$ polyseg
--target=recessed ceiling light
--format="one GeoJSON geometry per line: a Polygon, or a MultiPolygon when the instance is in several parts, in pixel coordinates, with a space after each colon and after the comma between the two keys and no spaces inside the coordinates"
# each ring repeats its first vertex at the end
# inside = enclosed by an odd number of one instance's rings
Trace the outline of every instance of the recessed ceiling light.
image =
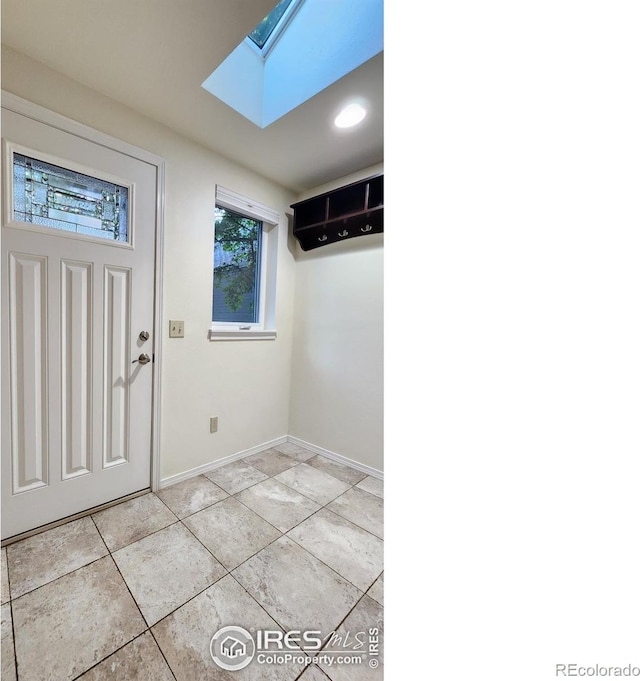
{"type": "Polygon", "coordinates": [[[346,128],[354,126],[361,122],[365,117],[367,113],[366,109],[361,105],[356,103],[352,103],[343,108],[339,114],[335,117],[334,124],[339,128],[346,128]]]}

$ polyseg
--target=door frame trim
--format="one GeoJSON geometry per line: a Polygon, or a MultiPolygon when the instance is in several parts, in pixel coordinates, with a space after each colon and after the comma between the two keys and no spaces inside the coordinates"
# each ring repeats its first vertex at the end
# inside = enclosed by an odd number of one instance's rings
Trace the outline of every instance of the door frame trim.
{"type": "Polygon", "coordinates": [[[6,91],[1,90],[1,108],[20,114],[36,121],[152,165],[156,167],[156,200],[154,305],[154,360],[152,364],[153,377],[152,382],[152,415],[150,485],[152,491],[160,490],[160,439],[162,355],[162,328],[163,256],[165,209],[165,159],[141,148],[135,146],[6,91]]]}

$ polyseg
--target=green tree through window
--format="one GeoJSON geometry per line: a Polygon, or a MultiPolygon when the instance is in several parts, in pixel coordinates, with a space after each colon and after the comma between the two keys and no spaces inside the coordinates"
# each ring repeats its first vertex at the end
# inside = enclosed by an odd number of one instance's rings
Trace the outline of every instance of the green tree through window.
{"type": "Polygon", "coordinates": [[[260,274],[260,254],[262,231],[261,222],[226,209],[216,207],[214,247],[214,283],[213,320],[219,322],[233,322],[256,323],[259,318],[260,274]]]}

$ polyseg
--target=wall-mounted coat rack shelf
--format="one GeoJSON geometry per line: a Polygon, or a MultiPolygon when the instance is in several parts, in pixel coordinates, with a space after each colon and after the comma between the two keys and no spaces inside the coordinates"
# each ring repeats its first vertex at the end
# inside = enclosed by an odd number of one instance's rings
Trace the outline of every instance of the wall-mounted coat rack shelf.
{"type": "Polygon", "coordinates": [[[343,187],[291,205],[294,212],[293,232],[303,250],[306,251],[350,238],[383,232],[383,173],[348,185],[343,187]]]}

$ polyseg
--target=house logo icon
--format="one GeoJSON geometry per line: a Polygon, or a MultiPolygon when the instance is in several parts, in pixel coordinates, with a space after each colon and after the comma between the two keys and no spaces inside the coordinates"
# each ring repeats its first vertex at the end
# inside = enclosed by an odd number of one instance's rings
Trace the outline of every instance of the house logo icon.
{"type": "Polygon", "coordinates": [[[245,656],[247,648],[246,644],[229,634],[222,642],[220,646],[222,653],[232,660],[240,656],[245,656]]]}
{"type": "Polygon", "coordinates": [[[250,633],[242,627],[236,626],[227,626],[218,630],[211,639],[210,648],[211,657],[217,666],[223,669],[231,671],[235,671],[245,668],[252,660],[255,653],[255,643],[250,633]]]}

